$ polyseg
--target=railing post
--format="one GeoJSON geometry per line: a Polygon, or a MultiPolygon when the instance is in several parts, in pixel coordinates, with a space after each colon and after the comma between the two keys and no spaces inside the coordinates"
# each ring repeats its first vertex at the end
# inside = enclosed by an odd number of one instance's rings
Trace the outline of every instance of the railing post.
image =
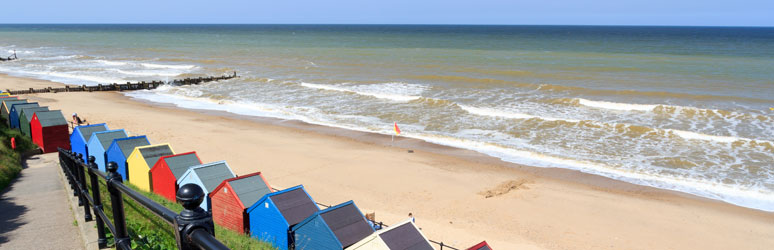
{"type": "Polygon", "coordinates": [[[444,243],[442,242],[440,242],[440,250],[443,250],[444,246],[444,243]]]}
{"type": "Polygon", "coordinates": [[[114,162],[109,162],[106,167],[109,173],[107,183],[108,190],[110,194],[113,216],[113,223],[116,231],[116,235],[114,235],[115,241],[116,249],[130,249],[131,245],[126,226],[122,195],[120,191],[113,186],[114,185],[122,183],[122,177],[117,171],[117,164],[114,162]]]}
{"type": "Polygon", "coordinates": [[[195,230],[202,229],[214,237],[214,225],[211,213],[203,210],[200,205],[205,198],[204,192],[198,185],[189,183],[180,187],[176,195],[177,202],[182,204],[184,209],[175,219],[175,236],[177,241],[178,249],[183,250],[188,250],[199,249],[193,243],[190,237],[195,230]]]}
{"type": "MultiPolygon", "coordinates": [[[[86,185],[86,181],[85,172],[83,171],[88,171],[88,165],[85,169],[80,165],[77,166],[78,170],[78,174],[80,178],[80,185],[81,191],[82,189],[81,195],[83,198],[85,204],[84,209],[84,218],[85,222],[92,221],[92,216],[89,202],[88,198],[89,192],[88,194],[88,189],[86,185]]],[[[89,157],[90,164],[94,162],[95,158],[92,156],[89,157]]]]}
{"type": "Polygon", "coordinates": [[[80,175],[78,175],[77,171],[78,167],[82,161],[82,154],[78,153],[78,160],[75,161],[72,165],[70,173],[72,174],[74,179],[73,186],[72,184],[74,195],[78,196],[78,203],[79,207],[84,205],[83,196],[77,191],[80,187],[80,182],[83,180],[80,180],[80,175]]]}
{"type": "Polygon", "coordinates": [[[101,217],[97,213],[102,210],[102,204],[98,178],[96,174],[92,172],[93,171],[97,171],[98,168],[95,162],[95,159],[92,155],[89,159],[89,167],[92,171],[88,171],[90,179],[92,191],[93,207],[96,219],[96,223],[98,235],[98,245],[99,249],[107,247],[107,240],[105,234],[104,227],[104,223],[101,217]]]}

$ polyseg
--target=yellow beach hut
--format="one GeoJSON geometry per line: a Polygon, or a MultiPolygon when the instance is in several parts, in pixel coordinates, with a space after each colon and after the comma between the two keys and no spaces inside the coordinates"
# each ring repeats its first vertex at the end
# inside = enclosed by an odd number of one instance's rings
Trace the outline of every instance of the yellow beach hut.
{"type": "Polygon", "coordinates": [[[1,94],[0,92],[0,96],[10,96],[10,94],[6,92],[2,92],[1,94]]]}
{"type": "Polygon", "coordinates": [[[175,154],[170,145],[168,144],[157,144],[145,146],[136,147],[130,154],[126,161],[127,162],[128,180],[130,183],[145,191],[150,192],[152,188],[152,183],[149,171],[161,157],[175,154]]]}

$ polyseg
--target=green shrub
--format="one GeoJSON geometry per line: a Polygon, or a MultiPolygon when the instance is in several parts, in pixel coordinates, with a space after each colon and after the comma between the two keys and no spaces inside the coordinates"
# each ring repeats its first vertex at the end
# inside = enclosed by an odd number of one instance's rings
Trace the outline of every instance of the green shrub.
{"type": "Polygon", "coordinates": [[[31,142],[29,137],[24,136],[17,130],[8,128],[4,122],[0,126],[0,190],[2,190],[9,185],[12,180],[17,177],[22,168],[22,163],[20,160],[21,152],[25,152],[37,147],[31,142]],[[17,149],[15,150],[11,148],[11,144],[10,142],[11,138],[16,138],[17,149]]]}

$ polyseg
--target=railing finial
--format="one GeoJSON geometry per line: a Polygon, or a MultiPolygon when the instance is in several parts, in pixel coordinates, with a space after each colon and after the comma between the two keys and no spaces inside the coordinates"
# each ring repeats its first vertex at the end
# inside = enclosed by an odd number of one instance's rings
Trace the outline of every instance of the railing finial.
{"type": "Polygon", "coordinates": [[[175,235],[178,243],[178,249],[196,249],[190,237],[197,230],[202,229],[207,233],[214,236],[214,225],[211,213],[203,210],[200,206],[205,198],[204,190],[199,186],[195,184],[189,183],[180,187],[176,195],[177,202],[185,208],[175,219],[174,223],[177,230],[175,235]]]}

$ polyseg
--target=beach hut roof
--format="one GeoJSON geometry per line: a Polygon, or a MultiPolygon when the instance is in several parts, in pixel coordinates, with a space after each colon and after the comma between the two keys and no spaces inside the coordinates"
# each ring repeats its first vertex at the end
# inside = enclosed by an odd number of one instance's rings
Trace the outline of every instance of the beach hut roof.
{"type": "Polygon", "coordinates": [[[252,174],[226,180],[230,185],[233,191],[246,207],[248,207],[252,205],[262,198],[265,194],[271,193],[271,188],[265,181],[263,177],[260,172],[252,174]]]}
{"type": "Polygon", "coordinates": [[[421,232],[417,228],[411,220],[408,220],[398,225],[392,226],[380,232],[379,236],[388,247],[391,250],[434,250],[428,241],[421,232]]]}
{"type": "Polygon", "coordinates": [[[163,157],[163,159],[175,177],[177,179],[181,178],[184,173],[192,166],[196,166],[201,164],[200,160],[194,152],[189,152],[191,153],[187,153],[171,156],[163,157]]]}
{"type": "MultiPolygon", "coordinates": [[[[363,215],[352,200],[317,212],[323,219],[327,225],[334,234],[342,246],[346,247],[356,243],[374,232],[373,228],[366,222],[363,215]]],[[[311,220],[315,216],[311,216],[306,220],[311,220]]],[[[299,225],[303,224],[306,221],[299,223],[299,225]]]]}
{"type": "Polygon", "coordinates": [[[6,109],[6,112],[10,112],[11,106],[15,104],[26,103],[27,103],[26,99],[14,99],[10,100],[6,99],[3,99],[4,108],[6,109]]]}
{"type": "Polygon", "coordinates": [[[171,148],[168,144],[162,144],[160,145],[156,145],[152,146],[142,147],[138,149],[143,158],[146,162],[148,166],[154,166],[160,157],[174,154],[171,148]]]}
{"type": "Polygon", "coordinates": [[[486,241],[482,241],[482,242],[475,245],[467,249],[468,250],[492,250],[489,246],[487,242],[486,241]]]}
{"type": "Polygon", "coordinates": [[[13,104],[12,107],[12,108],[16,107],[16,114],[17,116],[20,115],[22,108],[29,107],[39,107],[39,105],[37,102],[34,102],[30,103],[13,104]]]}
{"type": "Polygon", "coordinates": [[[88,142],[90,139],[93,133],[108,130],[106,124],[102,123],[101,124],[97,124],[82,126],[77,126],[75,129],[80,131],[82,137],[83,137],[84,141],[88,142]]]}
{"type": "Polygon", "coordinates": [[[232,172],[230,168],[225,161],[219,161],[217,162],[209,163],[196,166],[190,169],[195,172],[201,181],[208,193],[213,191],[223,180],[235,177],[234,173],[232,172]]]}
{"type": "Polygon", "coordinates": [[[48,107],[24,107],[20,113],[20,117],[22,113],[25,114],[26,121],[27,123],[31,122],[32,118],[34,113],[38,111],[49,111],[48,107]]]}
{"type": "Polygon", "coordinates": [[[51,111],[42,111],[36,112],[39,122],[40,120],[41,127],[46,127],[62,125],[67,125],[67,122],[62,114],[60,110],[55,110],[51,111]]]}
{"type": "Polygon", "coordinates": [[[125,158],[128,158],[134,148],[142,146],[146,146],[150,144],[145,136],[136,136],[132,137],[117,139],[115,142],[121,151],[125,158]]]}
{"type": "Polygon", "coordinates": [[[302,221],[310,215],[319,210],[314,202],[304,190],[302,186],[299,186],[293,189],[269,194],[272,201],[288,223],[290,225],[295,225],[302,221]]]}
{"type": "Polygon", "coordinates": [[[127,136],[126,132],[122,129],[118,130],[115,130],[96,132],[94,134],[97,138],[97,139],[103,147],[105,149],[107,149],[110,145],[114,139],[124,138],[127,136]]]}

